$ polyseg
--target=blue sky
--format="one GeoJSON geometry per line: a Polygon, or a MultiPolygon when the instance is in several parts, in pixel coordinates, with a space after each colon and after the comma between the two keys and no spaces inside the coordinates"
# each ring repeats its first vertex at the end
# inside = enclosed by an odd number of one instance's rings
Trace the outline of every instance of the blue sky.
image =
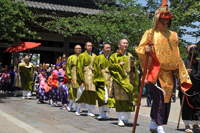
{"type": "MultiPolygon", "coordinates": [[[[182,37],[189,42],[194,43],[198,43],[196,42],[200,41],[200,37],[196,39],[195,37],[191,37],[190,35],[186,35],[182,37]]],[[[147,2],[145,1],[147,0],[138,0],[138,3],[143,4],[141,5],[145,6],[147,2]]],[[[185,28],[189,31],[193,31],[193,29],[189,28],[185,28]]],[[[170,3],[169,4],[170,6],[170,3]]],[[[173,23],[172,22],[172,24],[173,24],[173,23]]]]}

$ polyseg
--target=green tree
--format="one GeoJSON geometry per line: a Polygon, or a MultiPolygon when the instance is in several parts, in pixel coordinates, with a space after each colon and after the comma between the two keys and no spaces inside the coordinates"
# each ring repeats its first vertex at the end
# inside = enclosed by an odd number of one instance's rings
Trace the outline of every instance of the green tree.
{"type": "MultiPolygon", "coordinates": [[[[129,41],[129,51],[135,55],[136,55],[134,49],[139,43],[144,33],[147,29],[151,28],[152,24],[152,19],[156,10],[158,9],[161,3],[161,0],[147,0],[147,5],[143,7],[139,4],[136,3],[136,0],[116,0],[114,5],[112,7],[113,1],[109,4],[106,0],[98,4],[101,11],[99,14],[93,15],[80,15],[72,17],[64,18],[66,17],[53,17],[51,21],[47,21],[42,23],[37,23],[44,28],[64,35],[65,37],[74,35],[75,34],[79,34],[84,35],[90,38],[93,43],[95,48],[99,49],[103,42],[111,42],[112,46],[114,52],[120,39],[125,38],[129,41]]],[[[199,35],[199,31],[191,32],[187,32],[186,28],[198,29],[200,26],[195,23],[200,21],[200,16],[199,12],[200,8],[199,0],[171,0],[171,4],[170,8],[172,13],[175,17],[174,16],[173,23],[171,29],[172,30],[177,32],[179,37],[180,38],[187,34],[195,36],[199,35]]],[[[187,40],[181,39],[179,41],[180,52],[183,59],[187,57],[186,47],[188,43],[187,40]]]]}
{"type": "Polygon", "coordinates": [[[103,4],[98,3],[101,10],[102,9],[100,13],[95,15],[88,15],[86,16],[80,15],[72,17],[64,18],[66,17],[58,18],[54,17],[52,21],[47,21],[43,23],[37,23],[44,28],[64,35],[65,37],[74,35],[75,34],[79,34],[84,35],[90,38],[93,43],[95,48],[100,49],[101,44],[104,42],[108,42],[112,43],[113,51],[115,51],[117,47],[117,45],[120,39],[125,38],[129,41],[129,46],[130,44],[129,51],[131,51],[134,55],[134,49],[139,43],[142,36],[145,31],[151,27],[151,21],[148,17],[143,11],[143,7],[139,4],[136,4],[136,1],[128,0],[122,0],[124,1],[119,1],[117,2],[117,6],[115,5],[111,6],[110,7],[111,3],[103,4]]]}
{"type": "Polygon", "coordinates": [[[16,2],[15,0],[0,0],[0,39],[1,42],[13,42],[14,38],[25,38],[23,37],[31,38],[35,38],[35,36],[36,32],[32,31],[31,32],[30,23],[32,23],[35,21],[32,15],[31,11],[30,11],[22,4],[24,3],[20,1],[16,2]]]}

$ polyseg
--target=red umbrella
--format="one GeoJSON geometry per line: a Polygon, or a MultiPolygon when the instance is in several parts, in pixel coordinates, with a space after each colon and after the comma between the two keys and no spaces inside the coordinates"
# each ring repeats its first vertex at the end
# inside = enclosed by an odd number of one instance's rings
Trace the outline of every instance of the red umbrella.
{"type": "Polygon", "coordinates": [[[16,52],[23,51],[29,49],[33,49],[31,48],[38,47],[40,44],[41,46],[41,43],[31,42],[21,42],[19,43],[14,45],[3,51],[3,53],[7,53],[16,52]]]}

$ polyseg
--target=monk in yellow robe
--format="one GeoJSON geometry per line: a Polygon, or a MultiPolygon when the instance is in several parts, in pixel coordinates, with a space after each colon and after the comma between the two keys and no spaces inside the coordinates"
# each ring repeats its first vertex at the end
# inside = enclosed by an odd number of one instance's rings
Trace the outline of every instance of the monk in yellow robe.
{"type": "Polygon", "coordinates": [[[149,85],[151,90],[151,94],[153,101],[151,111],[151,115],[150,131],[153,132],[164,133],[164,129],[163,129],[162,125],[167,124],[169,114],[170,110],[171,100],[171,96],[173,88],[174,83],[173,74],[177,77],[178,82],[180,86],[183,91],[187,91],[192,85],[190,78],[186,69],[180,56],[178,45],[178,37],[176,32],[171,31],[166,28],[166,26],[170,27],[172,22],[173,15],[171,15],[167,0],[163,0],[163,2],[159,9],[156,12],[154,17],[153,28],[146,31],[142,38],[142,39],[138,47],[135,48],[136,52],[138,55],[140,63],[142,70],[144,70],[144,66],[147,54],[150,54],[150,58],[148,62],[146,79],[149,81],[149,85]]]}
{"type": "Polygon", "coordinates": [[[25,58],[24,62],[19,64],[19,67],[18,65],[20,72],[21,70],[21,83],[23,96],[22,99],[29,98],[27,99],[31,99],[31,94],[32,96],[31,92],[33,89],[33,77],[34,67],[33,63],[29,62],[29,57],[27,56],[25,56],[25,58]]]}
{"type": "Polygon", "coordinates": [[[125,39],[121,39],[118,45],[120,49],[115,53],[111,55],[109,59],[109,63],[110,63],[108,68],[113,79],[114,94],[115,102],[116,100],[115,106],[118,117],[119,122],[118,123],[119,126],[124,126],[128,123],[128,119],[130,119],[131,115],[131,114],[135,109],[135,105],[137,104],[138,96],[138,95],[139,75],[138,75],[136,62],[134,60],[132,55],[126,51],[128,48],[128,41],[125,39]]]}
{"type": "Polygon", "coordinates": [[[92,110],[95,110],[96,100],[96,88],[94,84],[93,83],[93,69],[94,71],[93,64],[96,57],[97,56],[93,53],[92,52],[92,44],[91,42],[87,42],[85,45],[85,47],[86,51],[78,56],[76,71],[77,78],[77,82],[79,86],[78,90],[77,91],[77,97],[76,101],[77,105],[76,115],[79,116],[80,116],[80,108],[84,108],[88,109],[88,113],[86,114],[90,117],[94,117],[95,116],[92,112],[92,110]]]}
{"type": "Polygon", "coordinates": [[[98,120],[106,119],[110,119],[110,118],[106,116],[106,112],[110,113],[110,108],[113,108],[114,106],[115,101],[113,97],[112,96],[113,91],[112,90],[112,83],[113,79],[111,77],[110,73],[108,69],[109,63],[109,56],[111,49],[111,48],[110,44],[106,43],[104,44],[103,45],[103,53],[98,56],[97,57],[94,63],[94,70],[93,72],[94,76],[93,81],[96,87],[97,98],[98,102],[99,110],[100,115],[98,116],[98,120]]]}
{"type": "Polygon", "coordinates": [[[69,90],[69,98],[70,102],[69,107],[70,112],[72,110],[73,102],[74,104],[77,97],[77,88],[79,87],[77,83],[76,77],[76,73],[77,61],[78,57],[82,50],[81,46],[80,45],[76,45],[74,48],[75,54],[68,57],[66,68],[66,75],[69,82],[68,84],[69,90]]]}

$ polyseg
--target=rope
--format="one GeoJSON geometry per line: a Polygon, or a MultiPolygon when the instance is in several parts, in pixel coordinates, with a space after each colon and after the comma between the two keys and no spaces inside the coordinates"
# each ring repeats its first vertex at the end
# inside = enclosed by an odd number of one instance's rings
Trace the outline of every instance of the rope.
{"type": "Polygon", "coordinates": [[[183,94],[185,94],[187,96],[192,97],[190,96],[194,96],[198,94],[199,94],[199,92],[195,93],[194,91],[193,95],[190,95],[186,93],[181,90],[183,94]]]}
{"type": "Polygon", "coordinates": [[[195,108],[189,103],[189,101],[187,96],[186,94],[186,99],[189,106],[193,109],[195,108]]]}
{"type": "Polygon", "coordinates": [[[162,88],[157,85],[157,81],[154,85],[160,90],[165,93],[163,94],[166,95],[166,91],[162,89],[162,88]]]}

